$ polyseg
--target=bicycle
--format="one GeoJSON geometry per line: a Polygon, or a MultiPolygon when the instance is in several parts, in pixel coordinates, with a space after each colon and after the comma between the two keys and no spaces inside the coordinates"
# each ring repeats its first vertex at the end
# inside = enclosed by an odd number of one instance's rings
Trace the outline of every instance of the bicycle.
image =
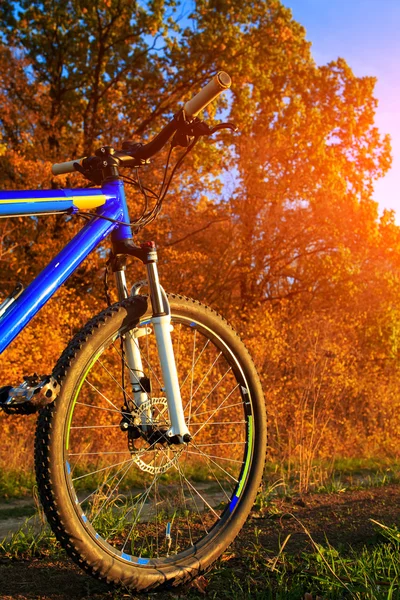
{"type": "Polygon", "coordinates": [[[52,166],[54,175],[78,171],[98,187],[67,189],[0,192],[0,216],[59,214],[82,215],[88,222],[26,289],[19,285],[0,306],[0,353],[4,350],[35,314],[105,236],[110,235],[112,249],[108,263],[114,273],[119,300],[94,317],[75,335],[60,357],[51,375],[27,377],[20,385],[0,388],[0,407],[9,414],[38,414],[35,442],[35,467],[40,499],[48,521],[61,545],[78,565],[101,580],[140,591],[187,582],[206,571],[236,537],[251,509],[261,481],[266,447],[266,422],[262,389],[250,355],[234,330],[214,310],[186,297],[166,293],[159,283],[155,243],[134,244],[131,234],[156,218],[176,168],[202,135],[211,135],[222,127],[235,128],[231,122],[211,128],[196,116],[203,108],[230,85],[230,76],[222,72],[185,105],[153,140],[145,144],[126,142],[120,151],[103,145],[93,156],[52,166]],[[178,144],[186,149],[156,198],[153,208],[147,208],[152,192],[143,186],[138,174],[133,183],[147,201],[140,220],[131,223],[120,168],[127,167],[138,170],[172,138],[171,149],[178,144]],[[146,266],[147,279],[134,284],[129,293],[125,273],[126,261],[132,255],[146,266]],[[148,294],[140,293],[146,285],[148,294]]]}

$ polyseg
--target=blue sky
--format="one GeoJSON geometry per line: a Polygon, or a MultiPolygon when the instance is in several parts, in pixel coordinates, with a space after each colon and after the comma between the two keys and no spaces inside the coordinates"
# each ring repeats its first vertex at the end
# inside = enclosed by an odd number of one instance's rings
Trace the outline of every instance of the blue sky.
{"type": "Polygon", "coordinates": [[[340,56],[344,58],[357,76],[372,75],[378,78],[375,95],[379,103],[375,122],[382,133],[389,133],[392,139],[393,161],[391,170],[385,177],[376,183],[374,198],[379,204],[380,209],[388,208],[396,211],[397,223],[400,223],[400,0],[282,0],[283,4],[292,10],[293,17],[305,27],[307,33],[306,37],[312,44],[312,50],[314,58],[318,64],[324,64],[340,56]]]}

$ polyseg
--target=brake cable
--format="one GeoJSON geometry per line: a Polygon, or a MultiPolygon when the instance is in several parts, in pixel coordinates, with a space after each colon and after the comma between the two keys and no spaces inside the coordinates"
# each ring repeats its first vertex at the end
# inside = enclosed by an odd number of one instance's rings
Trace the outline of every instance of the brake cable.
{"type": "MultiPolygon", "coordinates": [[[[122,176],[122,179],[140,190],[145,199],[145,205],[142,214],[137,220],[126,222],[116,219],[95,213],[88,212],[82,213],[78,212],[77,215],[86,218],[84,215],[103,219],[119,225],[133,227],[136,234],[143,228],[148,225],[156,218],[160,211],[161,207],[169,188],[173,177],[185,158],[198,141],[201,136],[210,136],[219,130],[227,128],[236,131],[238,129],[234,123],[228,122],[219,124],[211,128],[203,121],[197,118],[189,122],[185,120],[184,112],[183,114],[183,122],[180,123],[180,127],[175,133],[170,146],[164,171],[164,175],[159,194],[148,188],[142,185],[138,169],[137,169],[137,182],[128,176],[122,176]],[[177,146],[187,147],[185,151],[178,159],[167,181],[167,175],[172,149],[177,146]],[[148,200],[147,191],[156,199],[155,204],[151,210],[147,212],[148,206],[148,200]]],[[[85,176],[85,171],[81,167],[76,169],[85,176]]]]}
{"type": "Polygon", "coordinates": [[[170,186],[173,177],[184,159],[198,141],[199,137],[196,137],[190,144],[174,166],[166,184],[165,182],[171,153],[174,146],[171,144],[164,173],[164,177],[161,186],[159,195],[149,188],[145,188],[141,184],[130,178],[123,176],[122,178],[132,185],[139,187],[143,195],[143,190],[149,191],[157,200],[154,206],[149,213],[145,214],[145,212],[135,221],[127,222],[87,211],[84,212],[78,211],[74,214],[83,218],[87,218],[87,216],[100,218],[123,226],[129,226],[135,228],[136,233],[141,229],[151,223],[156,217],[160,211],[162,203],[170,186]]]}

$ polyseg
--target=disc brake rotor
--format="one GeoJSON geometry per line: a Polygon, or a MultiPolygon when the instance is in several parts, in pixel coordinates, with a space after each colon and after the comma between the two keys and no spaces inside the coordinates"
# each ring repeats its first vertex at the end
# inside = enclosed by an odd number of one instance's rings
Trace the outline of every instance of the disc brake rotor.
{"type": "Polygon", "coordinates": [[[153,474],[162,474],[169,470],[178,460],[185,446],[181,445],[177,446],[168,444],[166,440],[166,432],[169,428],[168,413],[168,407],[166,398],[151,398],[142,404],[137,410],[135,414],[137,421],[150,427],[154,430],[160,432],[160,441],[152,443],[141,438],[137,439],[129,439],[128,443],[133,462],[143,471],[153,474]],[[146,443],[146,446],[136,447],[134,442],[146,443]],[[163,436],[165,440],[163,443],[163,436]]]}

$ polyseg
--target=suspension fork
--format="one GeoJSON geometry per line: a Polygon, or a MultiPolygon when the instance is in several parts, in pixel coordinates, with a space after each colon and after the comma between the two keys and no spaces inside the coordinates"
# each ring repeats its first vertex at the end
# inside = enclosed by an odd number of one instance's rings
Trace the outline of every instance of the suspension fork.
{"type": "MultiPolygon", "coordinates": [[[[171,316],[168,300],[159,283],[157,264],[157,255],[154,242],[144,243],[140,248],[125,242],[125,254],[131,254],[141,259],[146,264],[149,292],[152,308],[152,316],[150,320],[154,330],[168,408],[171,425],[167,432],[168,437],[174,437],[181,442],[189,442],[191,437],[185,421],[179,382],[171,337],[171,316]]],[[[144,376],[142,360],[139,345],[139,338],[132,335],[125,336],[125,349],[135,403],[138,407],[149,399],[143,388],[139,380],[144,376]]],[[[129,294],[127,288],[124,268],[114,270],[116,279],[118,294],[120,300],[127,298],[129,294]]],[[[147,414],[145,418],[148,424],[147,414]]]]}
{"type": "MultiPolygon", "coordinates": [[[[139,345],[139,339],[134,329],[125,335],[123,340],[124,352],[126,359],[134,402],[138,409],[149,399],[147,394],[148,390],[144,387],[145,376],[143,368],[142,358],[139,345]]],[[[125,299],[129,296],[126,282],[125,271],[124,267],[114,271],[119,302],[125,299]]],[[[151,423],[151,412],[150,408],[146,411],[142,412],[142,426],[146,432],[147,425],[151,423]]]]}

